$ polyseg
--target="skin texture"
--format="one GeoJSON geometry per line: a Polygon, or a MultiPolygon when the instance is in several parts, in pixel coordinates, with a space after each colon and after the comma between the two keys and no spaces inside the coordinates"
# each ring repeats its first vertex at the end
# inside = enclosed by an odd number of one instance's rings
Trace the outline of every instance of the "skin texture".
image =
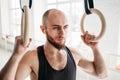
{"type": "MultiPolygon", "coordinates": [[[[59,70],[64,69],[65,66],[67,62],[67,54],[65,50],[64,50],[66,39],[67,30],[69,26],[68,25],[67,20],[64,14],[64,13],[59,10],[55,9],[50,9],[48,15],[44,18],[43,19],[43,25],[40,26],[41,31],[46,35],[46,39],[47,39],[44,45],[44,47],[45,55],[48,61],[52,68],[56,69],[54,70],[59,70]]],[[[29,75],[31,76],[31,80],[38,80],[38,75],[39,63],[37,53],[38,55],[37,50],[35,50],[27,51],[27,47],[28,48],[31,41],[31,38],[29,41],[27,45],[23,46],[22,36],[17,36],[16,39],[15,47],[13,53],[13,54],[9,60],[3,68],[0,73],[0,80],[25,80],[25,78],[29,75]]],[[[72,54],[76,64],[78,66],[83,70],[88,73],[97,77],[102,78],[106,77],[107,75],[107,73],[106,66],[102,57],[97,46],[98,46],[98,42],[91,42],[89,41],[95,38],[95,36],[90,34],[87,32],[85,32],[82,36],[81,34],[81,38],[85,44],[89,46],[92,50],[93,52],[94,60],[92,61],[90,61],[82,57],[78,51],[73,48],[69,48],[72,54]]]]}

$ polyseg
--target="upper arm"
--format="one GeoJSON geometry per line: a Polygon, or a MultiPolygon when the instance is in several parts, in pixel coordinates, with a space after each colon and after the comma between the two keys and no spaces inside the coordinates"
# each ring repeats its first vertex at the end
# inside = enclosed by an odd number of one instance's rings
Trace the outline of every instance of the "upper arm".
{"type": "Polygon", "coordinates": [[[29,74],[31,73],[31,69],[30,65],[31,67],[30,61],[30,57],[29,52],[26,54],[25,55],[20,62],[18,66],[17,72],[16,73],[15,80],[25,80],[28,75],[29,77],[29,74]]]}
{"type": "Polygon", "coordinates": [[[79,60],[78,66],[84,71],[90,74],[97,76],[94,65],[94,62],[86,59],[85,58],[81,58],[83,59],[79,60]]]}
{"type": "Polygon", "coordinates": [[[81,61],[82,57],[78,51],[73,48],[69,48],[75,61],[76,65],[78,65],[80,59],[81,61]]]}
{"type": "Polygon", "coordinates": [[[86,59],[81,55],[80,56],[80,52],[79,52],[75,49],[74,48],[70,48],[70,50],[73,56],[77,66],[78,66],[84,71],[90,74],[95,75],[96,75],[95,69],[94,66],[94,62],[86,59]]]}

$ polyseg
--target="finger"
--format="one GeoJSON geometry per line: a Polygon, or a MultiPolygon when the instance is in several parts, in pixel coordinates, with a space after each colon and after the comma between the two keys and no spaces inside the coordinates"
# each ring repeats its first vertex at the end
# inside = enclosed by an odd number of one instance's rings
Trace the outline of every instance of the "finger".
{"type": "Polygon", "coordinates": [[[32,40],[32,38],[29,38],[30,43],[32,40]]]}
{"type": "Polygon", "coordinates": [[[81,38],[84,42],[85,40],[85,39],[84,35],[81,35],[81,38]]]}
{"type": "Polygon", "coordinates": [[[85,35],[85,39],[86,41],[90,40],[91,36],[88,34],[85,35]]]}
{"type": "Polygon", "coordinates": [[[85,31],[86,34],[88,34],[88,31],[85,31]]]}
{"type": "Polygon", "coordinates": [[[86,31],[82,34],[84,35],[88,34],[88,31],[86,31]]]}
{"type": "Polygon", "coordinates": [[[92,40],[94,40],[95,36],[96,35],[86,34],[85,37],[85,39],[92,40]]]}
{"type": "Polygon", "coordinates": [[[32,38],[29,38],[29,41],[27,45],[26,46],[26,47],[30,47],[29,46],[32,40],[32,38]]]}
{"type": "Polygon", "coordinates": [[[15,39],[21,39],[23,37],[20,35],[18,36],[16,36],[15,39]]]}
{"type": "Polygon", "coordinates": [[[15,42],[18,44],[22,44],[22,37],[20,36],[16,36],[15,38],[15,42]]]}

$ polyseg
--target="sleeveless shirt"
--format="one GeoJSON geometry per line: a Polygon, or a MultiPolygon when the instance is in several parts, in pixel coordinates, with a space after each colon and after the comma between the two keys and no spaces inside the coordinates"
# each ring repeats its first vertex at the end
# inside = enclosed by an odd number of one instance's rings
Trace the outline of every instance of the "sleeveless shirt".
{"type": "Polygon", "coordinates": [[[67,62],[65,68],[61,70],[57,70],[53,69],[49,63],[48,62],[45,56],[44,51],[43,44],[41,47],[40,45],[37,49],[39,62],[38,80],[76,80],[76,65],[72,55],[70,51],[67,47],[65,49],[67,53],[67,62]]]}

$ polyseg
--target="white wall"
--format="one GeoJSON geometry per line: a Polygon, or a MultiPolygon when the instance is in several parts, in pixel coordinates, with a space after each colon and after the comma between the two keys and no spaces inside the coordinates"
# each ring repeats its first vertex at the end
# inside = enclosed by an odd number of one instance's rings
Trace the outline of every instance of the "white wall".
{"type": "MultiPolygon", "coordinates": [[[[118,11],[119,11],[119,13],[117,13],[119,16],[118,15],[119,20],[117,21],[118,23],[119,30],[118,28],[119,32],[118,35],[119,33],[118,39],[119,37],[118,41],[119,39],[118,45],[119,43],[118,50],[119,55],[120,54],[120,7],[118,11]]],[[[119,8],[120,6],[120,2],[118,2],[119,8]]]]}
{"type": "Polygon", "coordinates": [[[116,55],[118,52],[118,48],[119,44],[118,43],[120,42],[119,39],[119,33],[120,35],[119,30],[119,26],[120,18],[119,20],[120,16],[120,4],[119,0],[103,0],[105,1],[101,0],[94,0],[95,6],[95,8],[97,8],[104,14],[106,21],[107,25],[106,28],[107,26],[105,34],[101,41],[101,44],[104,44],[102,45],[104,49],[104,50],[115,53],[116,55]]]}
{"type": "Polygon", "coordinates": [[[33,0],[32,11],[32,18],[33,22],[32,20],[33,26],[31,28],[32,32],[34,29],[34,33],[32,34],[34,34],[34,38],[37,39],[38,39],[42,36],[39,35],[42,35],[40,28],[42,17],[42,15],[46,8],[45,3],[46,5],[45,0],[44,1],[42,0],[33,0]]]}
{"type": "MultiPolygon", "coordinates": [[[[1,27],[2,26],[1,21],[1,0],[0,1],[0,25],[1,27]]],[[[1,36],[2,28],[0,27],[0,38],[1,36]]]]}
{"type": "Polygon", "coordinates": [[[1,10],[0,8],[1,13],[0,18],[1,19],[0,28],[1,29],[0,33],[7,34],[8,30],[7,27],[9,26],[9,22],[8,19],[9,21],[8,12],[8,1],[6,0],[0,0],[0,6],[1,10]],[[2,7],[1,8],[1,6],[2,6],[2,7]]]}

